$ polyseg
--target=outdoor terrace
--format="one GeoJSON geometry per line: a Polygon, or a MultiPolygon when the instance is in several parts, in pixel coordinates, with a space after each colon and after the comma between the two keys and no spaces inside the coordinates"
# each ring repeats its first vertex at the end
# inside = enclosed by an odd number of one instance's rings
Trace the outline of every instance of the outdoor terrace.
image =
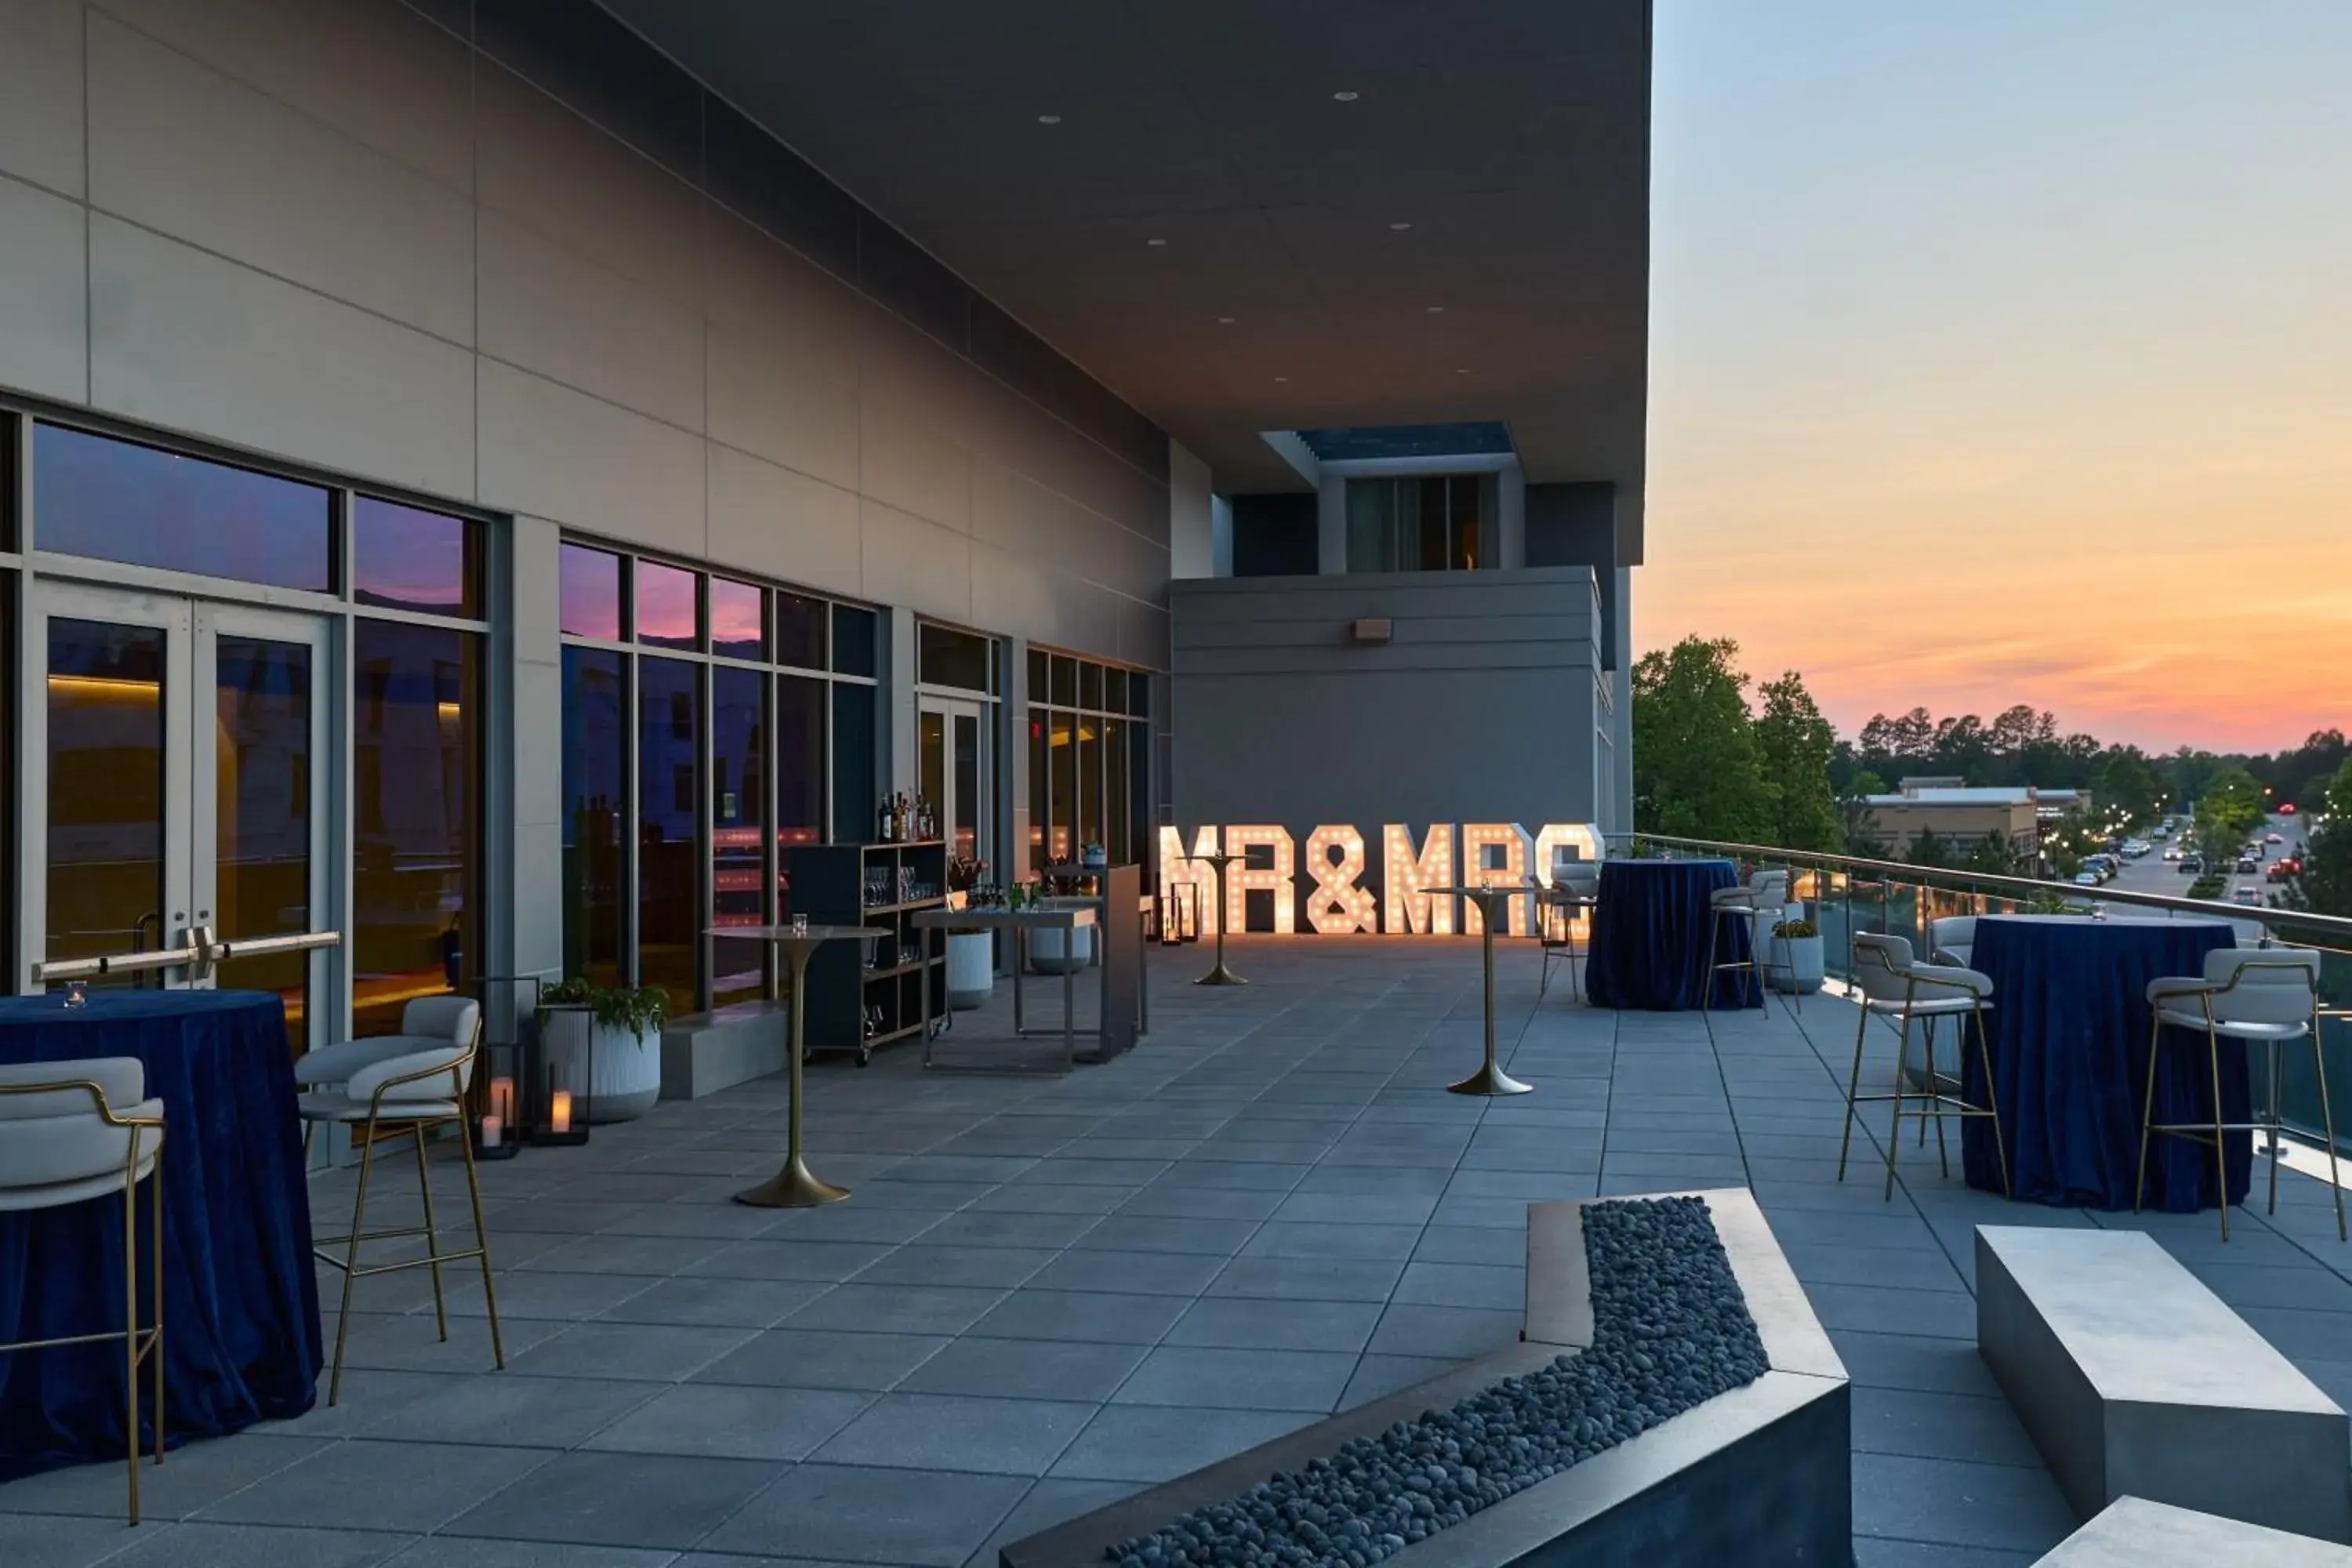
{"type": "MultiPolygon", "coordinates": [[[[361,1281],[341,1405],[175,1452],[146,1479],[148,1525],[123,1525],[121,1468],[101,1464],[0,1486],[0,1559],[14,1568],[269,1563],[272,1568],[751,1568],[751,1563],[990,1564],[1001,1543],[1512,1341],[1519,1322],[1524,1205],[1529,1199],[1751,1184],[1853,1377],[1855,1559],[1865,1568],[2030,1563],[2075,1522],[1973,1349],[1970,1227],[1980,1222],[2146,1227],[2339,1401],[2352,1401],[2352,1266],[2316,1182],[2289,1174],[2275,1220],[2247,1210],[2224,1247],[2211,1215],[2119,1215],[2016,1206],[1965,1187],[1906,1137],[1894,1201],[1881,1201],[1878,1131],[1862,1129],[1853,1179],[1832,1179],[1854,1014],[1832,995],[1758,1012],[1618,1016],[1572,1003],[1561,980],[1539,1004],[1533,944],[1501,944],[1498,1010],[1508,1068],[1537,1092],[1492,1101],[1444,1093],[1479,1053],[1479,948],[1469,939],[1301,939],[1234,942],[1246,989],[1194,989],[1203,949],[1153,952],[1150,1036],[1129,1057],[1059,1079],[919,1072],[912,1047],[808,1075],[811,1163],[855,1195],[819,1211],[748,1210],[729,1197],[779,1163],[786,1089],[771,1079],[484,1169],[510,1368],[493,1373],[478,1290],[454,1284],[451,1342],[439,1345],[423,1272],[361,1281]]],[[[350,1174],[313,1184],[321,1230],[348,1218],[350,1174]]],[[[970,1052],[1007,1009],[1003,991],[952,1036],[970,1052]]],[[[1865,1071],[1883,1085],[1894,1069],[1889,1032],[1865,1071]]]]}

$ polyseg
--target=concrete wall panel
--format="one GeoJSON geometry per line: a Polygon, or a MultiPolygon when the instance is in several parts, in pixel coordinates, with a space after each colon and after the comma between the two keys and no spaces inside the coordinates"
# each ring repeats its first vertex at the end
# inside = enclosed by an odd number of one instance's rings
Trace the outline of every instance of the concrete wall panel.
{"type": "Polygon", "coordinates": [[[882,604],[900,606],[968,625],[971,618],[970,540],[963,534],[866,498],[859,505],[864,596],[882,604]]]}
{"type": "Polygon", "coordinates": [[[109,413],[457,500],[471,499],[474,468],[473,358],[463,348],[96,213],[90,219],[91,403],[109,413]]]}
{"type": "Polygon", "coordinates": [[[0,176],[0,258],[5,258],[5,284],[0,287],[0,384],[64,401],[82,402],[89,393],[86,210],[79,204],[0,176]]]}
{"type": "Polygon", "coordinates": [[[93,12],[89,28],[89,176],[92,203],[131,220],[459,343],[472,341],[474,326],[473,208],[465,195],[333,131],[180,53],[93,12]]]}
{"type": "Polygon", "coordinates": [[[704,422],[704,326],[698,313],[679,306],[670,297],[540,237],[503,212],[486,208],[480,219],[481,346],[483,353],[676,426],[699,431],[704,422]]]}
{"type": "Polygon", "coordinates": [[[709,547],[712,558],[745,571],[852,596],[864,593],[858,498],[856,493],[713,442],[709,447],[709,547]]]}
{"type": "Polygon", "coordinates": [[[695,436],[493,360],[480,361],[481,500],[485,506],[525,511],[621,541],[695,557],[706,552],[703,441],[695,436]]]}
{"type": "Polygon", "coordinates": [[[0,171],[66,195],[80,195],[84,185],[83,9],[77,0],[0,0],[0,171]]]}

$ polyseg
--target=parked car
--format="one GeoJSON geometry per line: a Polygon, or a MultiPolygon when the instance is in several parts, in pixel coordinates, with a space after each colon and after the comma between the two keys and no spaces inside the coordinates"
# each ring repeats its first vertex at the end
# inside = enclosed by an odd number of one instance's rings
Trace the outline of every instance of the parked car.
{"type": "Polygon", "coordinates": [[[2242,886],[2232,890],[2232,901],[2240,905],[2259,907],[2262,902],[2262,897],[2259,891],[2252,886],[2242,886]]]}
{"type": "Polygon", "coordinates": [[[2264,842],[2269,845],[2283,845],[2284,841],[2283,835],[2275,831],[2266,834],[2264,842]]]}
{"type": "Polygon", "coordinates": [[[2083,886],[2095,887],[2100,885],[2102,879],[2096,871],[2086,868],[2076,873],[2073,880],[2076,885],[2083,886]]]}
{"type": "Polygon", "coordinates": [[[2201,855],[2189,854],[2182,857],[2179,862],[2179,869],[2180,873],[2192,876],[2202,875],[2204,870],[2204,862],[2201,855]]]}
{"type": "Polygon", "coordinates": [[[2284,858],[2270,863],[2265,872],[2266,879],[2271,882],[2284,882],[2294,873],[2297,864],[2291,859],[2284,858]]]}
{"type": "Polygon", "coordinates": [[[2182,852],[2178,846],[2168,845],[2162,850],[2162,858],[2167,861],[2177,861],[2181,858],[2182,852]]]}
{"type": "Polygon", "coordinates": [[[2295,815],[2297,811],[2297,806],[2291,803],[2282,803],[2275,808],[2278,815],[2286,816],[2295,815]]]}
{"type": "Polygon", "coordinates": [[[2237,861],[2235,869],[2238,875],[2248,875],[2256,873],[2260,868],[2258,861],[2252,857],[2242,857],[2237,861]]]}

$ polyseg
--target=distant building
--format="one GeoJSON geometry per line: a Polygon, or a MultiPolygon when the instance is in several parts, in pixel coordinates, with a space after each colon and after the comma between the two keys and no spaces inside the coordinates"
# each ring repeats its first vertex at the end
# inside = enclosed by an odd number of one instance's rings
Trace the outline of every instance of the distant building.
{"type": "Polygon", "coordinates": [[[1936,835],[1955,858],[1965,857],[1993,833],[2000,833],[2014,852],[2037,851],[2041,826],[2087,798],[2085,792],[2038,790],[2032,786],[1968,786],[1956,777],[1906,777],[1895,793],[1867,795],[1857,847],[1895,857],[1905,856],[1922,832],[1936,835]]]}

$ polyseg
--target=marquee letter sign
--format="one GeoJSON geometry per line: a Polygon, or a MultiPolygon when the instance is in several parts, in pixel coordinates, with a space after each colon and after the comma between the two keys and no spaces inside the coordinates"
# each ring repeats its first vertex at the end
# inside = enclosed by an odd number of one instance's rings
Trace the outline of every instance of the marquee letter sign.
{"type": "Polygon", "coordinates": [[[1217,933],[1223,913],[1218,901],[1215,868],[1203,859],[1193,858],[1219,853],[1220,830],[1212,825],[1196,828],[1193,848],[1187,856],[1179,827],[1165,824],[1159,828],[1160,879],[1162,889],[1190,885],[1198,902],[1198,936],[1212,937],[1217,933]]]}
{"type": "Polygon", "coordinates": [[[1378,901],[1371,892],[1357,885],[1367,868],[1363,838],[1353,826],[1326,825],[1317,826],[1307,840],[1305,868],[1313,883],[1305,895],[1307,920],[1315,932],[1337,935],[1378,931],[1378,901]]]}
{"type": "Polygon", "coordinates": [[[1385,930],[1391,933],[1452,934],[1454,929],[1453,897],[1433,895],[1425,889],[1454,886],[1454,831],[1451,824],[1433,824],[1419,853],[1415,854],[1409,827],[1402,823],[1384,826],[1383,884],[1385,898],[1385,930]]]}
{"type": "Polygon", "coordinates": [[[1289,833],[1279,826],[1227,826],[1224,836],[1225,853],[1238,858],[1225,868],[1226,912],[1228,931],[1247,931],[1246,899],[1250,891],[1270,892],[1275,933],[1288,935],[1295,931],[1294,842],[1289,833]],[[1248,855],[1252,848],[1269,848],[1273,856],[1269,866],[1255,865],[1248,855]]]}
{"type": "MultiPolygon", "coordinates": [[[[1465,824],[1462,830],[1465,886],[1519,886],[1528,882],[1533,845],[1529,836],[1517,824],[1465,824]]],[[[1507,931],[1510,936],[1526,937],[1533,931],[1533,899],[1517,898],[1507,900],[1507,931]]],[[[1475,900],[1465,900],[1465,932],[1476,935],[1484,931],[1483,916],[1475,900]]]]}

